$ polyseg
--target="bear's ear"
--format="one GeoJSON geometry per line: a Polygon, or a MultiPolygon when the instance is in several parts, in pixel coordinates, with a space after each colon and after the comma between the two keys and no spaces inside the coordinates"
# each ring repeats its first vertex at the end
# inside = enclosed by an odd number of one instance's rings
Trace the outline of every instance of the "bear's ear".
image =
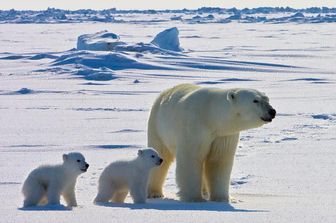
{"type": "Polygon", "coordinates": [[[64,163],[68,158],[68,155],[67,154],[63,154],[63,159],[64,163]]]}
{"type": "Polygon", "coordinates": [[[138,156],[140,156],[144,153],[143,152],[142,150],[138,150],[138,156]]]}
{"type": "Polygon", "coordinates": [[[231,102],[235,100],[236,98],[236,93],[233,91],[229,91],[227,95],[227,100],[231,102]]]}

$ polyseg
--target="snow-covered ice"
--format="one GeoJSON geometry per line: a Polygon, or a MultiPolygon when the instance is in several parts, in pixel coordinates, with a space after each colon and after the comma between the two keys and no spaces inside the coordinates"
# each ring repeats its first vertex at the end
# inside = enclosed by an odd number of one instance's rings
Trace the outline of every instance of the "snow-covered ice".
{"type": "Polygon", "coordinates": [[[192,11],[141,12],[122,12],[85,10],[76,12],[51,9],[41,12],[0,11],[0,40],[0,176],[1,222],[163,222],[333,222],[336,211],[335,169],[336,119],[336,70],[335,65],[336,49],[334,21],[335,9],[315,8],[301,10],[264,8],[245,10],[226,10],[214,8],[204,8],[192,11]],[[273,122],[260,128],[242,132],[232,175],[231,191],[234,201],[230,204],[209,202],[205,203],[184,203],[177,200],[174,167],[170,169],[165,186],[165,199],[150,200],[145,205],[133,205],[129,196],[124,204],[107,204],[99,207],[92,202],[96,194],[98,177],[107,164],[119,159],[131,159],[137,149],[146,146],[147,119],[152,102],[162,90],[184,82],[225,88],[236,87],[246,87],[259,89],[268,95],[278,114],[273,122]],[[79,177],[76,191],[79,207],[69,209],[61,205],[22,209],[21,185],[30,170],[42,164],[61,162],[61,153],[78,151],[84,154],[90,166],[88,172],[79,177]],[[167,30],[171,32],[155,44],[151,43],[157,35],[167,30]],[[113,48],[105,48],[107,42],[122,42],[113,48]],[[80,48],[77,44],[78,37],[86,35],[80,48]],[[166,45],[179,47],[167,49],[166,45]]]}

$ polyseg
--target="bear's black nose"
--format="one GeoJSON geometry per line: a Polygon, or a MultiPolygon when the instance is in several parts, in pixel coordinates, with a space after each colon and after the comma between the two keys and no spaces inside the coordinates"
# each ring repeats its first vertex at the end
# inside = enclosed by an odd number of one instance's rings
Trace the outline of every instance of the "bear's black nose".
{"type": "Polygon", "coordinates": [[[160,163],[164,162],[163,161],[163,159],[160,159],[160,163]]]}
{"type": "Polygon", "coordinates": [[[89,164],[84,165],[86,166],[87,169],[89,166],[89,164]]]}
{"type": "Polygon", "coordinates": [[[276,110],[274,109],[270,109],[268,113],[270,114],[272,118],[274,118],[276,114],[276,110]]]}

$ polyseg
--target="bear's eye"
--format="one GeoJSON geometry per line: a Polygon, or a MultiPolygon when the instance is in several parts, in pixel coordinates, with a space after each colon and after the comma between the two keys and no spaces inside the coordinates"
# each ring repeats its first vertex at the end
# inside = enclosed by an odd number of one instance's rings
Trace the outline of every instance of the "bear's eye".
{"type": "Polygon", "coordinates": [[[155,156],[153,155],[150,157],[155,158],[155,156]]]}
{"type": "Polygon", "coordinates": [[[77,160],[77,162],[80,162],[80,160],[77,160]]]}
{"type": "Polygon", "coordinates": [[[259,101],[255,99],[254,101],[253,99],[253,103],[259,103],[259,101]]]}

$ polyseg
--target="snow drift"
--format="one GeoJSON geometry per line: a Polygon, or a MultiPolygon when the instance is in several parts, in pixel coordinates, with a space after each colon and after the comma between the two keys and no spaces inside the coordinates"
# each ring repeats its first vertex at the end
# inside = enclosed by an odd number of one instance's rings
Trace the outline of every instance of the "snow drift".
{"type": "MultiPolygon", "coordinates": [[[[99,76],[103,75],[102,72],[106,74],[106,68],[112,70],[135,69],[161,69],[162,67],[151,64],[147,62],[142,62],[131,56],[121,53],[115,53],[111,52],[105,53],[106,52],[101,53],[81,51],[77,52],[72,52],[62,56],[55,60],[51,65],[54,67],[58,66],[63,67],[72,66],[75,68],[81,67],[83,69],[99,69],[104,68],[105,70],[99,72],[99,76]]],[[[83,70],[78,74],[81,75],[86,76],[88,71],[84,72],[83,70]]]]}
{"type": "MultiPolygon", "coordinates": [[[[118,34],[104,30],[96,33],[80,35],[77,39],[77,49],[73,49],[61,52],[52,53],[24,54],[15,54],[5,53],[4,56],[0,56],[0,60],[50,60],[47,65],[36,70],[36,72],[47,72],[57,74],[68,74],[88,80],[103,81],[108,81],[123,77],[116,74],[117,71],[134,69],[149,70],[217,70],[221,70],[247,72],[276,72],[280,73],[297,70],[299,71],[299,67],[281,64],[248,61],[238,61],[206,56],[195,56],[182,50],[179,39],[179,30],[175,27],[166,29],[156,35],[150,43],[129,43],[123,42],[118,34]]],[[[220,78],[203,84],[216,83],[224,83],[220,78]]]]}

